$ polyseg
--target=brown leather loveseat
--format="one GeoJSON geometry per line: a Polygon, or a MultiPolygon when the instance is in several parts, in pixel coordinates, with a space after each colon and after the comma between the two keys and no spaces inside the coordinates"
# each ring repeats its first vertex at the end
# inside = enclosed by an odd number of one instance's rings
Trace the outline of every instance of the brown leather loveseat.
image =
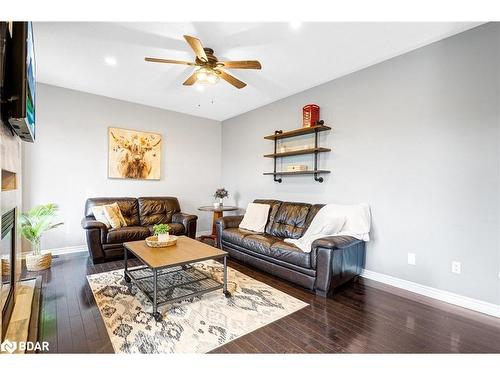
{"type": "Polygon", "coordinates": [[[194,239],[196,234],[197,216],[186,214],[181,212],[178,199],[174,197],[149,197],[131,198],[125,197],[115,198],[88,198],[85,205],[85,216],[82,220],[81,224],[86,233],[87,244],[89,253],[94,263],[98,263],[123,258],[123,242],[142,240],[153,234],[153,224],[168,224],[171,228],[170,233],[174,235],[185,235],[194,239]],[[115,229],[107,228],[105,224],[96,220],[92,212],[92,207],[102,205],[114,203],[118,204],[128,226],[115,229]]]}
{"type": "Polygon", "coordinates": [[[309,289],[321,296],[326,296],[332,293],[333,289],[359,275],[364,267],[365,255],[365,242],[349,236],[329,236],[315,240],[312,244],[310,253],[304,252],[292,244],[284,242],[284,238],[300,238],[305,232],[316,214],[325,205],[257,199],[254,203],[270,204],[270,210],[264,233],[258,233],[238,228],[244,216],[229,216],[218,219],[216,223],[217,239],[220,248],[228,252],[231,257],[274,275],[290,281],[309,289]]]}

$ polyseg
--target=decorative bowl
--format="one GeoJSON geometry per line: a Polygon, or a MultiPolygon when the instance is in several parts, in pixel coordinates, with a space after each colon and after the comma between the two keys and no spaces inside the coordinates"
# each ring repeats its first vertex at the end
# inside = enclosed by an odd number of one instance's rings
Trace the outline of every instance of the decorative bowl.
{"type": "Polygon", "coordinates": [[[151,236],[146,238],[145,241],[147,245],[148,246],[154,248],[159,248],[171,246],[175,245],[178,237],[174,235],[170,235],[168,241],[164,242],[159,242],[157,236],[151,236]]]}

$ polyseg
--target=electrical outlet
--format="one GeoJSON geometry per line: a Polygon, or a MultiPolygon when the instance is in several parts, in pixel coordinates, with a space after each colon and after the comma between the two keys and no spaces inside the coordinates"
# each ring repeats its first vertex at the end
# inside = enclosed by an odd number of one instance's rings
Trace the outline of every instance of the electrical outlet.
{"type": "Polygon", "coordinates": [[[452,261],[451,267],[451,271],[454,273],[459,274],[461,273],[461,262],[457,261],[452,261]]]}
{"type": "Polygon", "coordinates": [[[415,253],[408,253],[408,264],[413,265],[417,264],[416,263],[416,257],[415,253]]]}

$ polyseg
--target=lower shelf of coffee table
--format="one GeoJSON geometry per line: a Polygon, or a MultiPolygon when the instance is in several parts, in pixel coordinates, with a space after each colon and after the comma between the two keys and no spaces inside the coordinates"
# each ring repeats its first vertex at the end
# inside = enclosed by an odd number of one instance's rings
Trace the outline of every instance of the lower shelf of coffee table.
{"type": "MultiPolygon", "coordinates": [[[[157,271],[157,304],[160,305],[180,301],[214,291],[223,288],[223,284],[213,279],[208,275],[189,265],[185,266],[181,266],[161,269],[157,271]]],[[[144,293],[151,302],[153,302],[154,294],[153,271],[147,267],[142,267],[127,270],[127,275],[131,278],[133,283],[144,293]]]]}

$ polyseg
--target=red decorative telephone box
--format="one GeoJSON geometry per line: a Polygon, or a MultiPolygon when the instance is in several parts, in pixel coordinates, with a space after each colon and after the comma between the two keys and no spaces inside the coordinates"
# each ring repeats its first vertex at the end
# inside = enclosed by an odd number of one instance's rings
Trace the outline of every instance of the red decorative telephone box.
{"type": "Polygon", "coordinates": [[[320,108],[318,105],[314,104],[309,104],[303,107],[303,127],[308,127],[315,126],[318,121],[319,121],[320,117],[320,108]]]}

